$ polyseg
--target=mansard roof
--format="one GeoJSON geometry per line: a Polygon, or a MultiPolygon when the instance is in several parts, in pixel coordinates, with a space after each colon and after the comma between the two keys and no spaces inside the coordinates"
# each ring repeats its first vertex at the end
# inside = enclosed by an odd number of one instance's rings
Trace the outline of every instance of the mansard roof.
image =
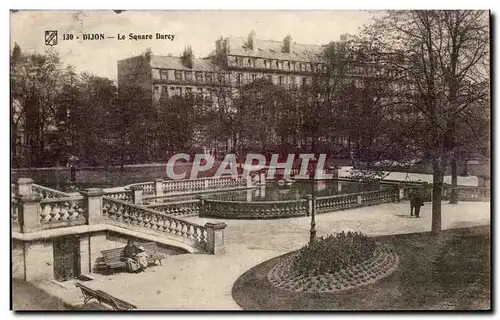
{"type": "Polygon", "coordinates": [[[156,55],[151,55],[150,64],[152,68],[165,69],[170,69],[192,71],[212,71],[212,72],[216,70],[216,66],[211,63],[209,59],[194,59],[193,64],[193,68],[189,68],[184,65],[182,61],[181,57],[166,56],[156,55]]]}
{"type": "Polygon", "coordinates": [[[301,44],[292,42],[290,45],[290,53],[284,52],[283,48],[284,44],[283,41],[281,41],[254,39],[253,51],[247,45],[248,38],[244,37],[228,37],[230,50],[229,54],[233,55],[253,57],[266,59],[270,59],[294,61],[310,61],[312,57],[318,54],[321,54],[324,46],[318,45],[301,44]]]}

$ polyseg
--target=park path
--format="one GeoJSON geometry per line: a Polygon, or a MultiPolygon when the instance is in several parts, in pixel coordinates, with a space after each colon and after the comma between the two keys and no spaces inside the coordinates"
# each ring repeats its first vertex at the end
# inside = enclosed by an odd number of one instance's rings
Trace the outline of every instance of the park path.
{"type": "MultiPolygon", "coordinates": [[[[310,217],[273,220],[223,220],[227,225],[225,235],[226,253],[221,255],[189,254],[171,256],[160,266],[149,268],[145,273],[139,274],[120,273],[108,276],[99,276],[96,280],[87,282],[89,287],[102,290],[137,305],[142,309],[194,310],[220,310],[239,309],[231,295],[232,286],[239,276],[254,266],[271,258],[302,247],[307,243],[309,236],[310,217]]],[[[316,220],[317,224],[318,236],[340,231],[360,231],[370,235],[381,235],[420,232],[429,231],[431,206],[427,204],[422,209],[421,218],[417,219],[409,217],[409,202],[385,204],[318,215],[316,220]]],[[[443,204],[443,228],[448,229],[484,225],[490,225],[490,202],[463,202],[457,205],[443,204]]],[[[52,285],[41,283],[44,289],[63,299],[73,299],[67,303],[81,304],[82,300],[78,300],[78,289],[57,289],[52,285]]],[[[197,223],[214,220],[194,217],[187,219],[197,223]]]]}

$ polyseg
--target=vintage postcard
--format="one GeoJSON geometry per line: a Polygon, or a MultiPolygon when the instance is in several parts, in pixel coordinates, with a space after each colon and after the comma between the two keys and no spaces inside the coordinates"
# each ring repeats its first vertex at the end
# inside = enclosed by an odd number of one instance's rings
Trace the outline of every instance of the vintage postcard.
{"type": "Polygon", "coordinates": [[[490,12],[473,10],[331,11],[146,11],[123,10],[91,11],[10,10],[11,293],[13,310],[168,310],[451,311],[491,311],[491,303],[490,90],[490,12]]]}

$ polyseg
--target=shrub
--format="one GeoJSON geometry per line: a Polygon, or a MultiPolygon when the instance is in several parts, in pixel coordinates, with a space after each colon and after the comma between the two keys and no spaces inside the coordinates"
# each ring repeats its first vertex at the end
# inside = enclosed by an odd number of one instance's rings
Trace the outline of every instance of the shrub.
{"type": "Polygon", "coordinates": [[[304,275],[318,275],[326,273],[334,273],[345,267],[356,265],[373,257],[373,253],[376,246],[374,240],[358,232],[343,232],[325,237],[321,237],[312,243],[307,245],[300,250],[292,263],[292,270],[304,275]]]}

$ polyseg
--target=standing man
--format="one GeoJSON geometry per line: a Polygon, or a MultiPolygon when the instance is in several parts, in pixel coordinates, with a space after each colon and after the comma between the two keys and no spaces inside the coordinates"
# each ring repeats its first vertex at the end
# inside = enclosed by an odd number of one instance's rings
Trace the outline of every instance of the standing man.
{"type": "Polygon", "coordinates": [[[416,218],[419,218],[420,214],[420,208],[425,205],[424,204],[424,196],[422,190],[413,190],[410,196],[411,216],[413,216],[413,209],[415,209],[415,214],[416,218]]]}

